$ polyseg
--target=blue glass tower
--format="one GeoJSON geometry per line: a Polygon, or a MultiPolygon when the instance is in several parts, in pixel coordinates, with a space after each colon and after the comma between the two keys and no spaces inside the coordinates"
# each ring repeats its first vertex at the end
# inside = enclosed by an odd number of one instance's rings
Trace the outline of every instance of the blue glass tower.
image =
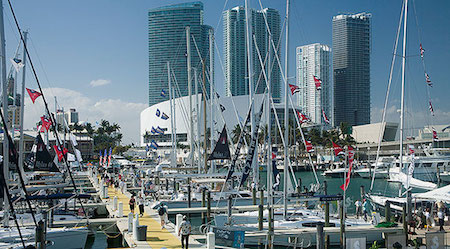
{"type": "MultiPolygon", "coordinates": [[[[176,90],[176,97],[184,96],[188,96],[187,81],[186,38],[185,26],[190,26],[191,38],[191,65],[196,68],[201,80],[202,64],[197,49],[206,63],[206,73],[209,69],[209,32],[212,31],[212,27],[203,24],[203,3],[199,2],[191,2],[166,6],[148,10],[149,64],[149,106],[150,106],[168,99],[161,96],[161,89],[168,90],[167,62],[169,61],[175,78],[171,81],[178,85],[181,96],[176,90]]],[[[206,90],[209,91],[209,83],[206,79],[206,90]]]]}

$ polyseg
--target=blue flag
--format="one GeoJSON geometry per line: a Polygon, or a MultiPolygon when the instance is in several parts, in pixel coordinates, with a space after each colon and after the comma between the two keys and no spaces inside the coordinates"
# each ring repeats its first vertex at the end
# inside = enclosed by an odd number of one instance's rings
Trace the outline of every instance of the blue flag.
{"type": "Polygon", "coordinates": [[[161,95],[164,99],[166,96],[166,91],[163,89],[162,88],[161,95]]]}
{"type": "Polygon", "coordinates": [[[170,117],[168,115],[163,112],[161,116],[161,118],[164,120],[166,120],[170,117]]]}
{"type": "Polygon", "coordinates": [[[155,140],[152,140],[151,143],[150,147],[156,150],[158,149],[158,145],[155,140]]]}
{"type": "Polygon", "coordinates": [[[160,117],[160,110],[158,108],[156,111],[156,116],[159,117],[160,117]]]}

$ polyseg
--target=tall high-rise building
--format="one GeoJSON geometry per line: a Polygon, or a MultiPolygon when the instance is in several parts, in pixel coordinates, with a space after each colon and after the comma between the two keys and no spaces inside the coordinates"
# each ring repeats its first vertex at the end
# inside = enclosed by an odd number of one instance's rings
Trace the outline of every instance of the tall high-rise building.
{"type": "Polygon", "coordinates": [[[328,119],[331,120],[331,100],[330,63],[331,49],[326,45],[317,43],[301,46],[296,48],[296,78],[300,91],[297,95],[298,104],[306,116],[307,115],[315,124],[325,124],[324,118],[321,111],[323,111],[328,119]],[[320,91],[316,88],[314,77],[322,81],[320,91]]]}
{"type": "MultiPolygon", "coordinates": [[[[246,39],[246,28],[245,7],[236,7],[223,12],[223,31],[225,66],[225,79],[226,95],[230,96],[245,95],[249,94],[248,73],[248,65],[246,39]]],[[[280,47],[279,43],[280,33],[280,16],[278,10],[267,8],[263,10],[251,10],[251,25],[258,49],[256,48],[255,43],[252,38],[253,81],[254,87],[258,86],[255,93],[263,93],[266,87],[265,81],[261,71],[261,65],[258,54],[259,49],[262,61],[266,61],[266,57],[270,45],[271,56],[273,67],[271,74],[271,91],[274,102],[280,102],[280,70],[275,59],[275,52],[272,45],[269,42],[269,33],[264,18],[265,14],[275,48],[278,44],[277,52],[279,56],[280,47]]]]}
{"type": "Polygon", "coordinates": [[[334,91],[334,124],[339,126],[341,122],[346,122],[350,125],[360,125],[370,123],[370,63],[371,41],[371,14],[365,13],[358,13],[360,14],[338,15],[333,17],[332,31],[333,43],[333,65],[334,91]]]}
{"type": "MultiPolygon", "coordinates": [[[[186,50],[186,26],[190,26],[191,40],[191,64],[193,68],[197,68],[197,71],[200,75],[199,80],[201,80],[202,66],[201,58],[205,59],[205,70],[208,75],[209,68],[209,33],[213,30],[211,26],[203,25],[203,3],[199,2],[191,2],[166,6],[148,10],[149,64],[149,106],[153,105],[168,99],[161,96],[162,89],[168,92],[167,62],[170,62],[170,66],[175,76],[172,82],[179,87],[180,95],[176,91],[176,97],[184,96],[188,96],[188,86],[186,50]]],[[[206,89],[209,93],[209,83],[206,78],[206,89]]],[[[201,92],[202,87],[199,87],[199,92],[201,92]]]]}

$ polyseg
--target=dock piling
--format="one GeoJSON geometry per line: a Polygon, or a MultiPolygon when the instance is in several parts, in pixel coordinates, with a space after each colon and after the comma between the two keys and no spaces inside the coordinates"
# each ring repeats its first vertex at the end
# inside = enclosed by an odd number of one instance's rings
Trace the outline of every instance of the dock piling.
{"type": "Polygon", "coordinates": [[[114,196],[113,201],[113,209],[114,211],[118,209],[118,200],[117,196],[114,196]]]}
{"type": "Polygon", "coordinates": [[[258,207],[258,230],[263,230],[263,213],[264,193],[262,189],[260,191],[260,203],[258,207]]]}
{"type": "Polygon", "coordinates": [[[176,225],[175,223],[176,227],[176,234],[178,234],[179,229],[183,220],[183,215],[181,214],[177,214],[176,217],[176,225]]]}
{"type": "Polygon", "coordinates": [[[136,214],[135,218],[133,220],[133,238],[136,242],[138,239],[138,234],[139,220],[139,216],[136,214]]]}
{"type": "Polygon", "coordinates": [[[211,220],[211,198],[210,191],[207,191],[207,215],[206,213],[207,224],[209,224],[211,220]]]}
{"type": "Polygon", "coordinates": [[[188,208],[191,208],[191,178],[187,178],[188,186],[187,185],[188,191],[187,189],[188,193],[188,201],[187,199],[188,203],[188,208]]]}
{"type": "Polygon", "coordinates": [[[119,202],[118,205],[118,215],[117,213],[118,218],[124,217],[123,216],[123,202],[119,202]]]}
{"type": "Polygon", "coordinates": [[[390,202],[388,199],[385,204],[385,220],[386,222],[390,222],[391,218],[391,209],[390,202]]]}
{"type": "Polygon", "coordinates": [[[255,205],[256,205],[256,197],[257,199],[256,194],[257,194],[256,191],[256,187],[252,187],[252,204],[255,205]]]}
{"type": "Polygon", "coordinates": [[[340,227],[340,242],[341,248],[344,248],[345,239],[344,237],[345,229],[345,225],[344,208],[344,200],[340,200],[342,201],[339,201],[339,209],[340,227]]]}
{"type": "Polygon", "coordinates": [[[324,249],[324,224],[322,222],[318,222],[316,226],[317,230],[316,239],[316,248],[319,249],[324,249]]]}
{"type": "Polygon", "coordinates": [[[130,212],[128,215],[128,231],[130,234],[133,230],[133,213],[130,212]]]}
{"type": "Polygon", "coordinates": [[[211,231],[207,233],[207,249],[215,249],[215,234],[211,231]]]}

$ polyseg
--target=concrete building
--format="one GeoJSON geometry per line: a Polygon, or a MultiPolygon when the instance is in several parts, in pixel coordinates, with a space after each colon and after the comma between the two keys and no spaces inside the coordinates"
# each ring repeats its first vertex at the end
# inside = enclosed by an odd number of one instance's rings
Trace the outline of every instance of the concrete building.
{"type": "MultiPolygon", "coordinates": [[[[150,107],[169,98],[160,96],[163,89],[168,93],[168,83],[167,62],[169,61],[174,77],[173,82],[177,82],[181,96],[188,95],[186,48],[186,26],[190,26],[191,38],[191,66],[197,68],[197,73],[201,73],[202,69],[201,58],[205,59],[206,65],[205,67],[207,72],[209,71],[209,33],[214,31],[211,27],[203,24],[203,3],[198,2],[176,4],[152,9],[148,11],[148,25],[149,77],[149,89],[148,102],[150,107]],[[202,57],[198,56],[197,47],[202,57]]],[[[209,83],[207,80],[206,85],[206,89],[209,93],[209,83]]]]}
{"type": "Polygon", "coordinates": [[[297,99],[298,104],[303,111],[314,123],[325,125],[322,110],[324,111],[328,119],[332,121],[331,106],[331,93],[330,70],[330,65],[331,49],[326,45],[317,43],[296,47],[296,77],[297,85],[300,89],[299,93],[295,95],[297,99]],[[321,90],[317,90],[315,84],[314,77],[321,80],[321,90]]]}
{"type": "Polygon", "coordinates": [[[398,123],[385,123],[387,122],[381,123],[375,123],[357,126],[352,126],[352,136],[357,143],[379,143],[379,135],[381,130],[384,131],[383,135],[382,142],[395,141],[398,128],[398,123]]]}
{"type": "MultiPolygon", "coordinates": [[[[156,112],[170,114],[170,106],[169,101],[165,101],[147,108],[141,112],[140,121],[140,130],[141,146],[145,146],[155,140],[160,147],[169,147],[171,140],[171,130],[170,119],[164,120],[156,116],[156,112]],[[151,133],[152,127],[157,129],[158,125],[164,131],[164,135],[154,134],[151,133]],[[143,137],[147,132],[148,136],[143,137]]],[[[239,122],[244,122],[249,108],[249,100],[248,95],[240,95],[242,96],[224,97],[219,99],[220,104],[225,108],[224,111],[217,111],[215,123],[215,127],[217,127],[216,134],[222,130],[224,124],[226,124],[228,135],[232,137],[232,131],[239,122]]],[[[175,121],[176,119],[175,129],[177,136],[177,142],[185,145],[189,145],[189,114],[188,116],[189,96],[175,99],[175,121]]],[[[275,107],[279,121],[284,119],[284,104],[276,103],[275,107]]],[[[263,94],[256,94],[255,99],[256,113],[258,112],[263,98],[263,94]]],[[[202,109],[199,116],[200,126],[201,142],[204,138],[203,125],[203,111],[202,109]]],[[[274,117],[273,108],[271,109],[272,121],[272,129],[278,131],[274,117]]],[[[196,137],[197,129],[196,118],[194,116],[194,140],[196,137]]],[[[291,108],[289,112],[289,118],[294,121],[294,113],[291,108]]],[[[261,121],[261,127],[266,122],[264,110],[261,121]]],[[[208,128],[211,116],[207,115],[208,128]]],[[[195,95],[192,100],[195,104],[195,95]]],[[[298,106],[294,109],[301,110],[298,106]]],[[[199,101],[202,97],[198,95],[199,101]]]]}
{"type": "Polygon", "coordinates": [[[334,108],[334,125],[337,126],[342,122],[346,122],[350,125],[361,125],[370,123],[370,63],[371,41],[371,14],[365,13],[357,14],[342,14],[333,17],[332,32],[333,45],[332,50],[333,50],[334,108]]]}
{"type": "Polygon", "coordinates": [[[79,113],[74,108],[70,108],[68,112],[66,112],[62,109],[58,109],[55,116],[56,116],[56,120],[57,124],[62,125],[64,124],[64,118],[69,126],[80,122],[79,117],[79,113]]]}
{"type": "MultiPolygon", "coordinates": [[[[223,12],[223,29],[225,80],[226,96],[249,95],[248,71],[248,59],[246,41],[246,27],[245,8],[240,6],[223,12]]],[[[280,82],[281,78],[280,71],[275,59],[275,52],[272,46],[269,42],[269,33],[264,18],[265,14],[274,44],[278,44],[280,36],[280,16],[278,10],[267,8],[262,10],[250,10],[251,16],[251,25],[258,49],[257,49],[252,38],[253,82],[254,88],[258,85],[255,93],[263,93],[267,86],[261,73],[261,66],[257,50],[259,51],[262,59],[264,62],[270,46],[272,64],[275,63],[270,76],[271,80],[271,91],[274,102],[280,103],[280,82]]],[[[278,56],[280,53],[281,46],[278,46],[278,56]]],[[[266,63],[265,67],[269,68],[266,63]]]]}

